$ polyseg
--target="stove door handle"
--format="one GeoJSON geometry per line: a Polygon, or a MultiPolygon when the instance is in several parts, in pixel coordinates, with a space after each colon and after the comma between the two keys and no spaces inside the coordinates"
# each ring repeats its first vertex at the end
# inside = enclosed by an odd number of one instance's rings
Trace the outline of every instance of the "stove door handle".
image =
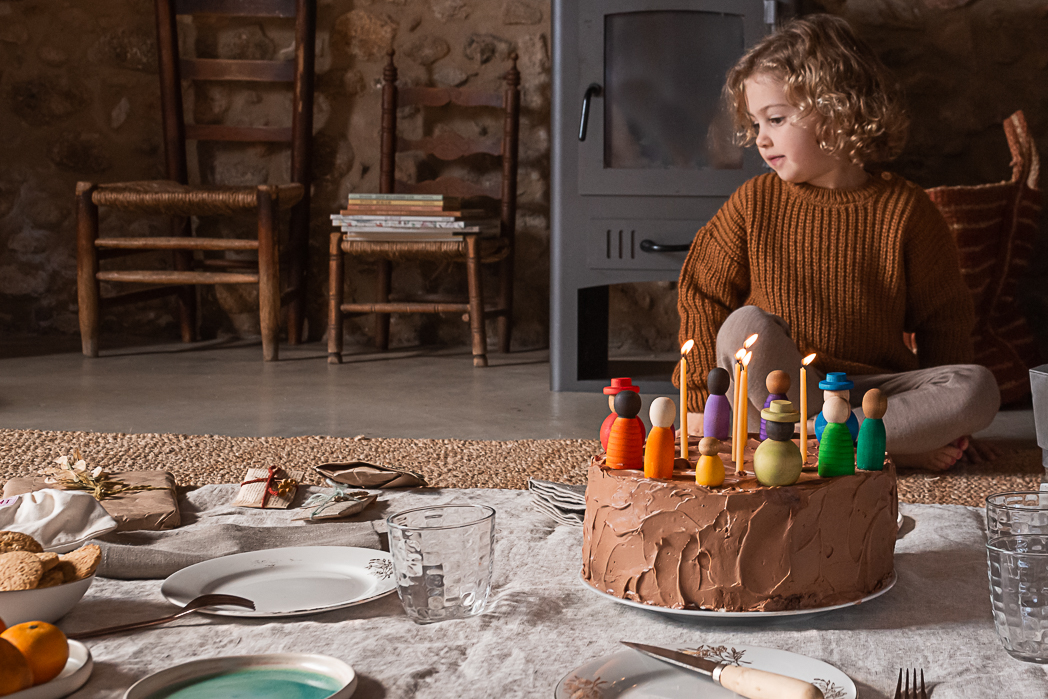
{"type": "Polygon", "coordinates": [[[583,97],[580,123],[578,141],[585,141],[587,132],[591,98],[602,96],[603,92],[602,86],[596,83],[591,83],[587,88],[583,97]]]}
{"type": "Polygon", "coordinates": [[[663,244],[657,243],[649,239],[645,239],[640,242],[639,246],[642,251],[648,253],[659,253],[686,252],[690,250],[691,244],[663,244]]]}

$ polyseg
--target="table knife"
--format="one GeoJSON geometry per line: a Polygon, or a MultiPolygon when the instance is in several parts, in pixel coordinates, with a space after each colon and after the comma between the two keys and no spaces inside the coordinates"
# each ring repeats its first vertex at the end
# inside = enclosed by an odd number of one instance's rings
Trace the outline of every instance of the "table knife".
{"type": "Polygon", "coordinates": [[[778,674],[752,668],[745,668],[728,663],[712,661],[681,652],[648,645],[621,641],[623,645],[656,659],[678,667],[709,676],[714,682],[733,692],[749,699],[824,699],[820,689],[808,682],[778,674]]]}

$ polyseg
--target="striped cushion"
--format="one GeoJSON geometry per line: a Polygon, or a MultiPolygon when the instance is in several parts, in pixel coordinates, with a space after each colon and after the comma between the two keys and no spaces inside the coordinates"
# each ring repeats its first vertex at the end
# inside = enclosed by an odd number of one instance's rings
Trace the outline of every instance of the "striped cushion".
{"type": "Polygon", "coordinates": [[[927,190],[928,195],[939,208],[954,234],[959,249],[962,274],[972,295],[976,313],[974,340],[976,361],[990,369],[998,381],[1003,405],[1014,402],[1030,394],[1028,369],[1040,362],[1033,334],[1016,301],[1018,286],[1030,263],[1040,210],[1039,163],[1036,145],[1029,133],[1023,113],[1019,110],[1003,123],[1012,154],[1013,175],[1012,180],[988,185],[941,187],[927,190]]]}

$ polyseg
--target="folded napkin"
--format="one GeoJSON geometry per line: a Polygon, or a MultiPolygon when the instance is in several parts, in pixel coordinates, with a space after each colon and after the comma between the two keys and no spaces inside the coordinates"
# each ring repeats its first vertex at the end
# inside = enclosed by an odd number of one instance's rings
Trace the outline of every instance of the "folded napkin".
{"type": "Polygon", "coordinates": [[[575,526],[582,526],[585,514],[585,485],[571,485],[531,478],[528,482],[528,488],[532,493],[534,507],[548,515],[559,523],[575,526]]]}
{"type": "Polygon", "coordinates": [[[92,495],[82,492],[53,489],[44,489],[0,499],[0,530],[19,532],[31,536],[41,544],[45,551],[64,553],[80,547],[83,543],[116,529],[118,524],[92,495]]]}
{"type": "Polygon", "coordinates": [[[315,471],[325,478],[337,483],[358,488],[370,488],[423,487],[427,485],[423,476],[417,473],[405,470],[376,465],[361,461],[343,463],[326,463],[314,467],[315,471]]]}

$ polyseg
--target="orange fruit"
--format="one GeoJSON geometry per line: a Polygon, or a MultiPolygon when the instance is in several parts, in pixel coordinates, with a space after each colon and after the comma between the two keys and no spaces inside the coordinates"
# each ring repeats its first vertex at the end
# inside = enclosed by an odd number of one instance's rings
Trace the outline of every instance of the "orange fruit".
{"type": "Polygon", "coordinates": [[[17,649],[24,656],[32,673],[32,685],[38,685],[49,681],[62,672],[68,659],[68,642],[64,633],[54,625],[40,621],[31,621],[15,625],[0,633],[0,639],[4,639],[17,649]]]}
{"type": "Polygon", "coordinates": [[[29,688],[33,685],[33,676],[27,660],[16,647],[0,637],[0,697],[29,688]]]}
{"type": "Polygon", "coordinates": [[[1,633],[6,629],[6,625],[2,618],[0,618],[0,633],[1,633]]]}

